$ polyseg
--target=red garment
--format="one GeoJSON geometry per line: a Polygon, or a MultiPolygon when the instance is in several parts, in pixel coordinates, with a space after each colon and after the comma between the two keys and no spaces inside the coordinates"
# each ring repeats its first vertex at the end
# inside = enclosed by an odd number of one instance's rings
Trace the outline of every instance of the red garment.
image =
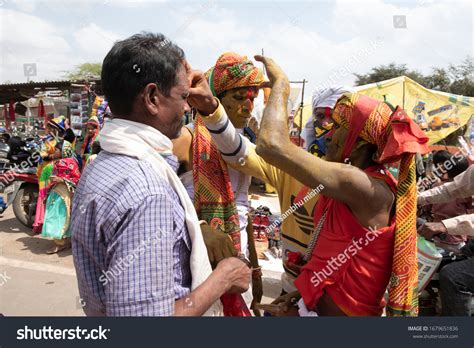
{"type": "Polygon", "coordinates": [[[14,103],[12,99],[11,99],[9,103],[9,118],[11,122],[15,122],[16,119],[15,118],[14,103]]]}
{"type": "Polygon", "coordinates": [[[247,317],[252,316],[241,294],[225,294],[220,297],[220,299],[223,305],[224,316],[235,317],[247,317]]]}
{"type": "Polygon", "coordinates": [[[259,238],[261,222],[261,215],[260,213],[256,213],[252,221],[254,238],[257,239],[259,238]]]}
{"type": "MultiPolygon", "coordinates": [[[[321,196],[316,207],[314,217],[316,226],[326,211],[326,218],[321,230],[310,260],[304,267],[294,283],[300,292],[307,308],[314,309],[321,296],[326,293],[345,314],[352,316],[380,316],[385,305],[383,297],[391,276],[393,253],[393,248],[395,229],[395,215],[392,219],[390,226],[376,229],[375,233],[362,226],[346,204],[331,198],[321,196]]],[[[389,186],[394,193],[396,189],[396,181],[390,173],[382,166],[374,166],[364,170],[369,176],[383,179],[389,186]]]]}
{"type": "Polygon", "coordinates": [[[418,310],[418,273],[417,250],[416,211],[416,186],[415,163],[414,158],[416,153],[426,154],[430,151],[427,145],[429,139],[424,133],[398,105],[393,112],[391,106],[383,102],[378,102],[372,98],[354,93],[349,93],[342,96],[338,101],[333,112],[333,118],[335,122],[349,130],[345,143],[342,159],[347,158],[352,151],[354,145],[359,137],[377,146],[375,162],[385,164],[400,161],[399,172],[399,181],[396,193],[396,224],[393,255],[392,274],[390,280],[387,314],[391,316],[417,316],[418,310]]]}
{"type": "Polygon", "coordinates": [[[5,103],[4,108],[4,115],[5,123],[5,127],[9,132],[11,129],[11,125],[9,115],[7,108],[7,106],[5,103]]]}
{"type": "Polygon", "coordinates": [[[39,101],[38,110],[38,114],[37,116],[38,120],[43,120],[44,124],[47,124],[47,113],[46,115],[44,104],[42,100],[39,101]]]}
{"type": "Polygon", "coordinates": [[[60,177],[68,181],[74,183],[72,184],[77,185],[80,178],[80,172],[78,164],[75,158],[69,157],[70,158],[65,158],[57,160],[54,164],[53,173],[54,176],[60,177]]]}

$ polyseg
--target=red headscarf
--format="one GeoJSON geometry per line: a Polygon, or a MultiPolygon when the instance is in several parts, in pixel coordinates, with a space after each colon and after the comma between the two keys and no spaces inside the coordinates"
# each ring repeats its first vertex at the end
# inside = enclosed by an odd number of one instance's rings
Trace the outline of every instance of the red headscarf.
{"type": "Polygon", "coordinates": [[[389,301],[387,309],[387,314],[395,316],[416,316],[418,312],[417,284],[418,280],[416,215],[416,203],[417,195],[414,157],[416,153],[429,153],[428,138],[420,128],[411,119],[404,110],[398,107],[393,111],[388,104],[354,93],[347,93],[338,100],[333,112],[333,120],[349,130],[343,153],[343,159],[349,157],[356,142],[359,137],[370,143],[377,145],[377,154],[376,161],[383,164],[400,161],[400,165],[396,198],[396,225],[392,273],[389,286],[389,301]]]}
{"type": "Polygon", "coordinates": [[[79,167],[77,161],[72,157],[60,159],[54,162],[53,175],[64,179],[76,185],[77,185],[80,178],[80,172],[79,167]]]}

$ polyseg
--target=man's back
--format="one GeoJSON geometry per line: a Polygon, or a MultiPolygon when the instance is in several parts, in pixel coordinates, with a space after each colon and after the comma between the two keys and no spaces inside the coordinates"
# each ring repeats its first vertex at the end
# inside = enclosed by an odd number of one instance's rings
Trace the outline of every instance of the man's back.
{"type": "MultiPolygon", "coordinates": [[[[184,222],[184,211],[175,192],[162,178],[157,175],[149,163],[126,156],[113,154],[103,151],[86,169],[82,176],[73,201],[71,228],[73,232],[73,253],[81,297],[85,303],[85,313],[95,315],[172,315],[174,310],[174,301],[187,295],[190,291],[191,279],[189,267],[189,259],[191,244],[184,222]]],[[[176,167],[177,161],[173,156],[166,159],[172,167],[176,167]]]]}

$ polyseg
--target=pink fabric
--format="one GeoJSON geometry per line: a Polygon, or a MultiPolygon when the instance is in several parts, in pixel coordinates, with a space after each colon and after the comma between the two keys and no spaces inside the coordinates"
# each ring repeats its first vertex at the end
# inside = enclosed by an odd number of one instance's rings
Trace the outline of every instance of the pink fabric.
{"type": "Polygon", "coordinates": [[[37,233],[41,233],[44,220],[45,210],[45,206],[44,201],[46,197],[47,189],[42,189],[44,190],[40,190],[36,208],[34,224],[33,225],[33,232],[37,233]]]}

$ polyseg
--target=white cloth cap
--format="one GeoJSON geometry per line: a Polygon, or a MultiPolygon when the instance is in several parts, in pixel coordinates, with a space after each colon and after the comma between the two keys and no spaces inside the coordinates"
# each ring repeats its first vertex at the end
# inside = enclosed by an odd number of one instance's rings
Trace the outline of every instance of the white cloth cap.
{"type": "Polygon", "coordinates": [[[327,88],[320,88],[314,91],[312,98],[312,108],[313,110],[319,107],[326,107],[333,108],[338,100],[344,93],[350,92],[353,90],[349,87],[331,87],[327,88]]]}

